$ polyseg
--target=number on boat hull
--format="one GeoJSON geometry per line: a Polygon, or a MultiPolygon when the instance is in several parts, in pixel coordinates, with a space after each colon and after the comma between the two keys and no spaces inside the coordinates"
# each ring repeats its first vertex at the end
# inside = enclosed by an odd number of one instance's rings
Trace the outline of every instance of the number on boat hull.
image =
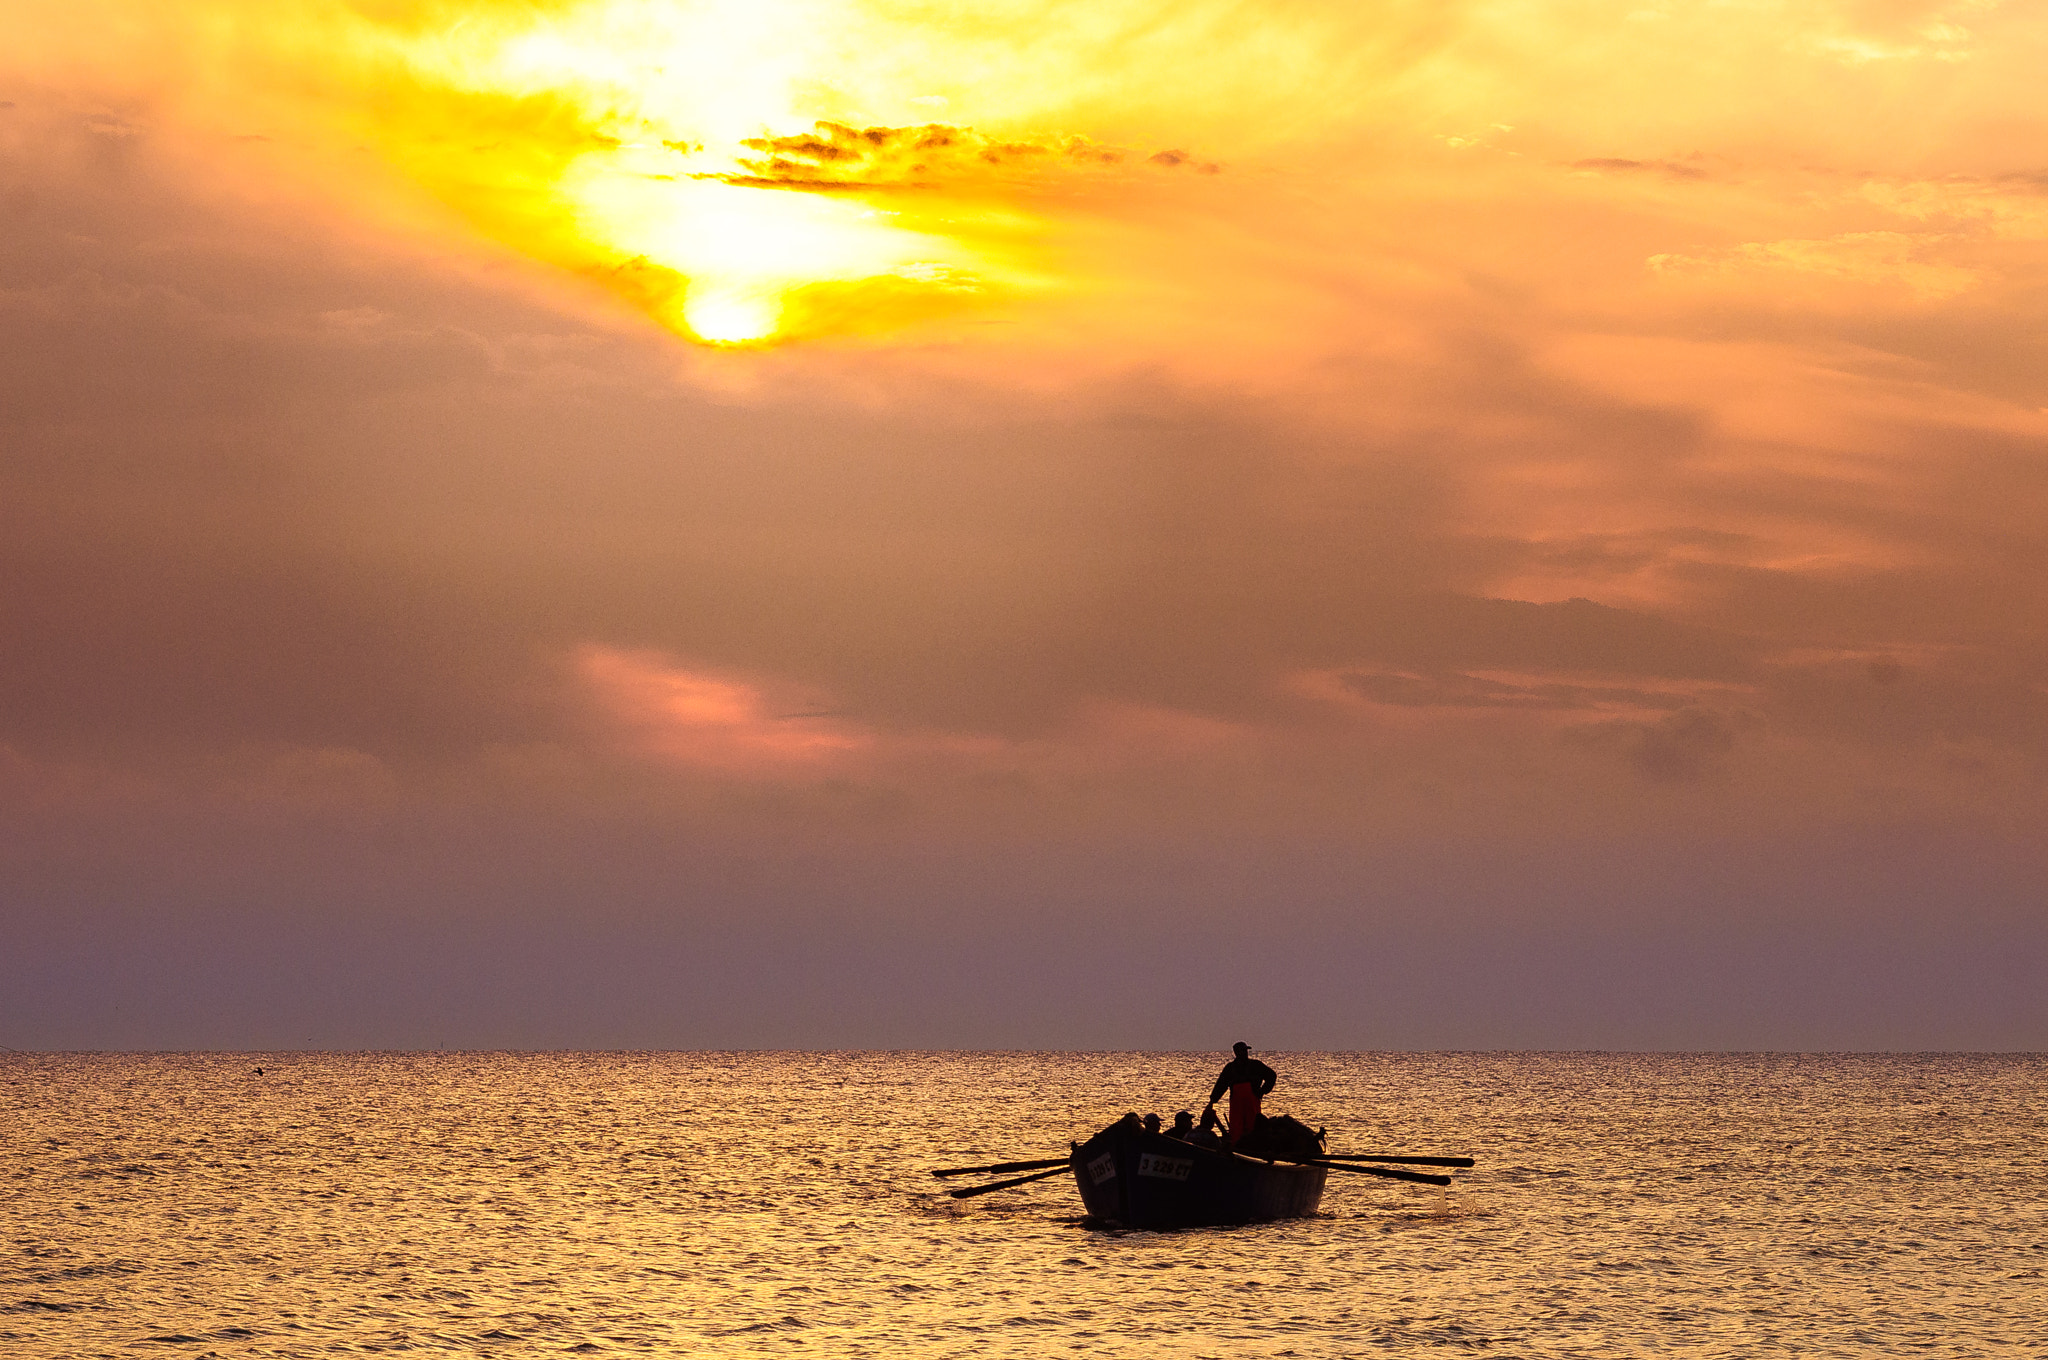
{"type": "Polygon", "coordinates": [[[1179,1181],[1187,1181],[1195,1164],[1192,1159],[1174,1158],[1145,1152],[1140,1156],[1137,1168],[1137,1176],[1179,1181]]]}
{"type": "Polygon", "coordinates": [[[1100,1184],[1114,1177],[1116,1173],[1113,1155],[1106,1153],[1087,1163],[1093,1183],[1100,1184]]]}

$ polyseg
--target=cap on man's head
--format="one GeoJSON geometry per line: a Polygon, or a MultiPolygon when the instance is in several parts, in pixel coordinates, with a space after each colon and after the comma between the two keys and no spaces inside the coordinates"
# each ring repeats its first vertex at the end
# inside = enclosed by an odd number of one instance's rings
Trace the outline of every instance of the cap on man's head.
{"type": "Polygon", "coordinates": [[[1249,1049],[1248,1044],[1241,1041],[1233,1045],[1234,1051],[1240,1056],[1244,1056],[1248,1055],[1249,1049]]]}

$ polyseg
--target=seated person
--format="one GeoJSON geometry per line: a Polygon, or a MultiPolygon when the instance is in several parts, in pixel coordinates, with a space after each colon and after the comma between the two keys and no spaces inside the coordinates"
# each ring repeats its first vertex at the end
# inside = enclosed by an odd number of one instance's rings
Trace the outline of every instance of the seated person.
{"type": "Polygon", "coordinates": [[[1193,1116],[1186,1109],[1175,1113],[1172,1126],[1164,1136],[1183,1141],[1189,1141],[1195,1132],[1193,1116]]]}
{"type": "Polygon", "coordinates": [[[1196,1146],[1215,1148],[1223,1147],[1225,1141],[1221,1128],[1221,1121],[1212,1105],[1205,1109],[1199,1127],[1190,1134],[1187,1141],[1196,1146]]]}
{"type": "Polygon", "coordinates": [[[1161,1130],[1161,1121],[1157,1113],[1148,1113],[1144,1116],[1143,1125],[1145,1132],[1152,1134],[1159,1134],[1161,1130]]]}

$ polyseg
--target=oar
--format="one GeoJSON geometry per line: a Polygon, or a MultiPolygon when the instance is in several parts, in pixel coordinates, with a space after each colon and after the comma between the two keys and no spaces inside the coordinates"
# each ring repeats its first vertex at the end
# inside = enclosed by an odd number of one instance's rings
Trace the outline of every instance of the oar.
{"type": "Polygon", "coordinates": [[[1320,1166],[1324,1168],[1416,1183],[1447,1187],[1453,1183],[1452,1177],[1400,1171],[1378,1167],[1356,1166],[1337,1162],[1288,1158],[1273,1159],[1299,1165],[1320,1166]]]}
{"type": "Polygon", "coordinates": [[[1064,1162],[1061,1166],[1012,1179],[981,1186],[967,1188],[949,1192],[951,1198],[964,1199],[1021,1185],[1061,1174],[1066,1168],[1064,1162]]]}
{"type": "Polygon", "coordinates": [[[1336,1154],[1324,1154],[1321,1160],[1336,1161],[1357,1161],[1466,1168],[1471,1168],[1476,1164],[1472,1158],[1394,1155],[1336,1154]]]}
{"type": "Polygon", "coordinates": [[[934,1170],[931,1174],[941,1178],[969,1174],[996,1174],[1068,1165],[1069,1157],[1011,1162],[988,1165],[934,1170]]]}

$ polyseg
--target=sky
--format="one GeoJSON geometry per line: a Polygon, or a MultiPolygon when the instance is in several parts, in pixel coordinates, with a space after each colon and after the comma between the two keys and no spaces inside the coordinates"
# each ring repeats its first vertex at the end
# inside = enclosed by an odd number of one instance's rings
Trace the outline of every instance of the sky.
{"type": "Polygon", "coordinates": [[[665,1048],[2000,1049],[2048,1044],[2048,104],[2048,12],[1998,0],[859,1],[0,0],[0,974],[0,1043],[17,1048],[665,1048]]]}

